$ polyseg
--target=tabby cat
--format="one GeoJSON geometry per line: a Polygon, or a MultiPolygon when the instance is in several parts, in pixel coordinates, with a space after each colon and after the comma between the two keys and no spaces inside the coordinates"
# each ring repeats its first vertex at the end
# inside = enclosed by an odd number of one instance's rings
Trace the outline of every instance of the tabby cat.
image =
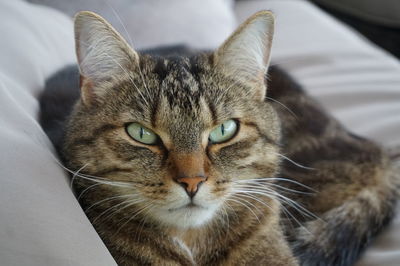
{"type": "Polygon", "coordinates": [[[85,212],[119,265],[352,265],[371,240],[392,218],[398,193],[400,173],[396,159],[373,142],[351,134],[313,100],[283,71],[269,65],[274,25],[273,14],[262,10],[249,18],[214,52],[195,53],[182,47],[180,54],[160,56],[160,52],[138,53],[102,18],[92,12],[79,12],[75,18],[76,49],[79,67],[69,67],[50,79],[41,99],[41,124],[57,148],[66,167],[73,175],[73,186],[85,212]]]}

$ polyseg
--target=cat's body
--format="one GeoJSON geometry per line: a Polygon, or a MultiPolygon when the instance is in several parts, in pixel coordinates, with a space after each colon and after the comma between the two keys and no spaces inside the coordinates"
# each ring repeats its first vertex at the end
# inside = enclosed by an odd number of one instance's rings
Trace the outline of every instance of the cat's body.
{"type": "MultiPolygon", "coordinates": [[[[79,100],[78,71],[73,66],[50,80],[41,102],[41,123],[60,152],[65,164],[74,171],[78,171],[74,185],[84,210],[114,257],[120,265],[298,265],[352,265],[370,240],[392,217],[398,191],[399,170],[392,159],[376,144],[349,133],[282,71],[276,68],[270,68],[267,81],[254,68],[245,69],[232,63],[232,52],[241,51],[236,42],[263,19],[270,23],[269,14],[261,13],[250,19],[215,53],[207,53],[182,57],[177,56],[164,58],[122,51],[133,63],[126,64],[120,52],[113,52],[118,63],[117,72],[109,75],[110,68],[97,73],[80,60],[82,96],[79,100]],[[137,142],[129,137],[127,127],[130,122],[138,122],[158,133],[158,141],[150,145],[137,142]],[[208,132],[225,121],[234,121],[239,128],[230,139],[222,142],[209,142],[208,132]],[[60,75],[66,75],[69,82],[67,94],[59,93],[60,75]],[[55,98],[61,99],[65,106],[54,113],[51,106],[55,98]],[[188,189],[196,181],[194,193],[188,189]],[[72,111],[72,104],[78,102],[72,111]]],[[[85,23],[99,18],[84,14],[85,23]]],[[[101,21],[101,31],[110,29],[101,21]]],[[[82,16],[78,21],[78,33],[82,25],[82,16]]],[[[120,43],[119,36],[112,34],[120,43]]]]}

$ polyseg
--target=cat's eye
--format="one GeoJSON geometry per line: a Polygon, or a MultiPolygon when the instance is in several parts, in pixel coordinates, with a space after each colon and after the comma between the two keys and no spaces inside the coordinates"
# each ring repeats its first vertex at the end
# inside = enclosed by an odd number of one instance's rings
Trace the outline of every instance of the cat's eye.
{"type": "Polygon", "coordinates": [[[126,130],[130,137],[139,142],[150,145],[154,144],[157,142],[158,138],[157,134],[156,134],[151,130],[145,127],[138,123],[131,123],[127,125],[126,130]]]}
{"type": "Polygon", "coordinates": [[[236,121],[232,119],[230,119],[221,124],[216,127],[210,132],[209,139],[211,143],[221,143],[227,141],[233,137],[237,131],[238,129],[238,125],[236,121]]]}

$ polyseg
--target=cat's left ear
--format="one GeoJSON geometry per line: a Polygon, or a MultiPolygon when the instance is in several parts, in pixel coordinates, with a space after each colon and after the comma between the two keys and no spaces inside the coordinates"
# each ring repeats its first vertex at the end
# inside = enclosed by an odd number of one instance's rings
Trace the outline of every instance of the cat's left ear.
{"type": "Polygon", "coordinates": [[[104,19],[95,13],[87,11],[81,11],[75,17],[75,31],[76,51],[81,77],[81,96],[82,100],[85,104],[89,105],[95,102],[100,102],[106,92],[104,85],[114,77],[128,72],[139,66],[139,55],[132,49],[118,32],[104,19]]]}
{"type": "Polygon", "coordinates": [[[270,60],[270,56],[274,27],[274,18],[272,13],[268,11],[260,11],[249,18],[243,23],[239,27],[223,44],[214,54],[214,63],[216,68],[220,71],[238,82],[249,85],[252,89],[252,94],[258,99],[263,101],[266,93],[265,82],[265,76],[267,72],[270,60]]]}

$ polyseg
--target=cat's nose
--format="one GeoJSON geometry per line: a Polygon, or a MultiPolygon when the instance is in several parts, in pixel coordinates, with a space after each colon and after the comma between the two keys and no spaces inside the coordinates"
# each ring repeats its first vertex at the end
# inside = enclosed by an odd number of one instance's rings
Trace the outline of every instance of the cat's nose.
{"type": "Polygon", "coordinates": [[[193,198],[197,192],[201,184],[207,180],[207,178],[203,176],[196,176],[194,177],[187,177],[179,178],[176,180],[180,185],[184,187],[189,197],[193,198]]]}

